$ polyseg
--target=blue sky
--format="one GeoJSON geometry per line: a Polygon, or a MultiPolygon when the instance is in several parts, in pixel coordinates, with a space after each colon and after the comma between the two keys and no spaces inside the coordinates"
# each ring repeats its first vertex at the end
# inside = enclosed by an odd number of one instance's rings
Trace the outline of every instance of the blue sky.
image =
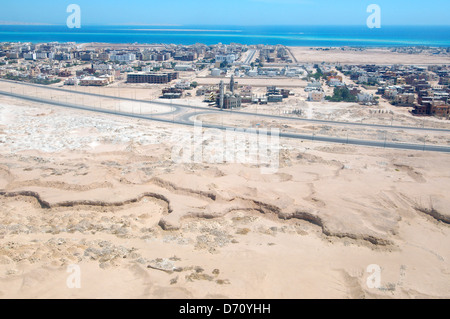
{"type": "Polygon", "coordinates": [[[0,17],[0,22],[60,24],[65,24],[68,14],[65,10],[69,4],[78,4],[81,8],[83,25],[191,25],[364,25],[369,14],[365,11],[369,4],[378,4],[382,9],[382,25],[450,25],[450,0],[430,0],[426,1],[414,0],[260,0],[224,0],[220,1],[212,0],[125,0],[118,1],[110,0],[73,0],[69,1],[57,0],[23,0],[7,1],[3,0],[1,4],[0,17]]]}

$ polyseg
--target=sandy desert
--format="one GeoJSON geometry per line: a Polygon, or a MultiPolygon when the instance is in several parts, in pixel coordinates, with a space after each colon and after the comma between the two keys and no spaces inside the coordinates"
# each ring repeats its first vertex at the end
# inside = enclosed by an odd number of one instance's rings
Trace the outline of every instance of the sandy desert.
{"type": "MultiPolygon", "coordinates": [[[[275,174],[261,174],[261,165],[240,163],[178,163],[173,160],[173,149],[179,135],[193,135],[193,127],[70,109],[0,95],[0,298],[370,298],[450,298],[450,156],[444,153],[388,149],[281,138],[279,148],[279,168],[275,174]],[[73,265],[80,269],[80,287],[72,287],[68,283],[73,265]],[[380,285],[374,287],[370,283],[374,264],[380,268],[380,285]]],[[[246,112],[281,112],[290,108],[299,108],[314,118],[373,123],[390,123],[420,127],[449,128],[447,120],[416,118],[387,104],[376,110],[346,103],[325,105],[301,102],[294,105],[281,105],[279,110],[250,106],[246,112]]],[[[379,130],[351,130],[346,128],[271,121],[250,120],[243,116],[203,115],[198,119],[230,125],[259,125],[294,130],[375,139],[386,138],[379,130]]],[[[448,133],[434,132],[424,136],[418,131],[390,130],[390,137],[405,142],[449,145],[448,133]]],[[[143,105],[128,103],[117,105],[112,100],[78,96],[78,103],[100,105],[108,110],[119,107],[128,112],[165,113],[170,105],[142,110],[143,105]]],[[[75,100],[75,95],[17,86],[16,92],[59,100],[75,100]]],[[[157,91],[121,88],[120,95],[148,99],[157,91]]],[[[101,93],[113,96],[119,89],[105,87],[101,93]]],[[[352,53],[345,56],[348,61],[355,62],[352,53]]],[[[6,84],[0,83],[0,90],[8,91],[6,84]]]]}

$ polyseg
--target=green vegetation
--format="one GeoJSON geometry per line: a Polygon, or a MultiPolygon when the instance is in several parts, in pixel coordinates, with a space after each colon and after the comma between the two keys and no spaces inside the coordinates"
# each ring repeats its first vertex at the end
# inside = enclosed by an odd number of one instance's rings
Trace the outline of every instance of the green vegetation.
{"type": "Polygon", "coordinates": [[[195,81],[190,84],[191,88],[196,88],[198,86],[198,82],[195,81]]]}
{"type": "Polygon", "coordinates": [[[228,68],[232,65],[229,65],[226,61],[222,61],[224,62],[221,62],[220,67],[221,69],[226,68],[228,68]]]}
{"type": "Polygon", "coordinates": [[[375,80],[371,79],[367,82],[359,82],[360,85],[370,87],[376,87],[380,84],[375,80]]]}
{"type": "Polygon", "coordinates": [[[33,78],[29,76],[28,77],[24,77],[16,76],[9,74],[8,73],[5,77],[6,79],[16,81],[33,83],[35,84],[48,85],[58,83],[62,81],[59,79],[51,80],[47,79],[43,79],[33,78]]]}
{"type": "Polygon", "coordinates": [[[46,79],[31,79],[30,82],[32,83],[45,85],[49,85],[61,82],[61,80],[59,79],[52,80],[46,79]]]}
{"type": "Polygon", "coordinates": [[[315,65],[315,67],[317,71],[316,73],[312,74],[308,74],[308,79],[314,78],[314,79],[318,81],[319,80],[322,78],[325,78],[325,76],[322,71],[318,65],[315,65]]]}
{"type": "Polygon", "coordinates": [[[357,102],[357,97],[350,94],[350,92],[348,88],[344,86],[345,87],[338,88],[340,87],[335,87],[333,96],[327,96],[324,98],[328,101],[335,102],[357,102]]]}

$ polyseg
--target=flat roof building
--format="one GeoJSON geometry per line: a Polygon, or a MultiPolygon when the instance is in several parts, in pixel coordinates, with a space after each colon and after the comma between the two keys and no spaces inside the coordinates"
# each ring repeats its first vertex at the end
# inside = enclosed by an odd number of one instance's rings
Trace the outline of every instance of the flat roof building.
{"type": "Polygon", "coordinates": [[[127,78],[127,82],[130,83],[144,83],[159,84],[163,84],[168,83],[176,79],[178,79],[178,73],[176,72],[171,72],[167,73],[132,73],[128,74],[127,78]]]}
{"type": "Polygon", "coordinates": [[[89,76],[80,80],[79,84],[82,86],[103,86],[109,84],[108,78],[102,77],[104,78],[89,76]]]}

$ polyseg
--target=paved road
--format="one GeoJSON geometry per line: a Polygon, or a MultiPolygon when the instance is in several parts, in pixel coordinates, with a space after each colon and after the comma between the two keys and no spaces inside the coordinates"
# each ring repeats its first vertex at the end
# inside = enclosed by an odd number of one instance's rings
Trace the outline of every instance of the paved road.
{"type": "MultiPolygon", "coordinates": [[[[346,122],[325,120],[309,119],[294,117],[281,116],[249,112],[244,112],[236,110],[232,110],[231,112],[238,115],[255,117],[256,116],[263,118],[294,121],[297,121],[309,123],[322,124],[334,126],[351,126],[372,128],[376,128],[384,130],[407,130],[431,132],[444,132],[449,133],[450,129],[437,128],[417,127],[393,125],[386,125],[351,122],[346,122]]],[[[0,80],[2,82],[8,82],[20,85],[24,85],[42,88],[46,89],[55,90],[77,94],[80,94],[105,98],[151,104],[168,106],[169,105],[174,107],[208,111],[214,111],[213,109],[205,107],[192,105],[188,105],[176,103],[168,103],[157,101],[136,100],[131,98],[119,97],[86,92],[81,92],[67,89],[45,86],[35,84],[20,82],[5,80],[0,80]]]]}
{"type": "Polygon", "coordinates": [[[250,65],[257,51],[254,49],[249,49],[250,52],[249,53],[246,58],[245,63],[244,61],[244,65],[250,65]]]}
{"type": "MultiPolygon", "coordinates": [[[[147,119],[151,119],[162,116],[178,114],[184,111],[176,106],[172,106],[173,110],[168,112],[161,113],[148,115],[149,114],[143,114],[131,113],[123,112],[115,110],[111,110],[103,108],[98,108],[69,103],[61,102],[55,100],[51,100],[13,93],[2,91],[0,91],[0,95],[2,95],[17,98],[24,100],[52,105],[70,108],[79,110],[90,111],[107,114],[127,116],[130,116],[147,119]]],[[[170,104],[165,106],[170,107],[170,104]]]]}
{"type": "MultiPolygon", "coordinates": [[[[430,145],[407,144],[378,141],[373,141],[354,139],[350,139],[335,137],[330,137],[280,132],[280,137],[285,138],[319,141],[323,142],[344,144],[366,146],[387,148],[394,149],[401,149],[423,151],[429,151],[446,153],[450,153],[450,147],[430,145]]],[[[197,114],[183,114],[180,119],[175,119],[174,116],[172,120],[160,117],[168,114],[169,113],[149,116],[151,115],[135,114],[84,106],[33,97],[8,92],[0,91],[1,95],[42,103],[70,108],[74,109],[101,113],[155,121],[182,125],[193,126],[194,124],[189,118],[197,114]]],[[[228,127],[215,124],[202,123],[204,128],[211,128],[223,130],[230,129],[237,129],[234,127],[228,127]]],[[[247,132],[252,133],[258,132],[258,129],[248,129],[247,132]]],[[[173,106],[175,109],[171,113],[180,112],[180,110],[177,106],[173,106]]],[[[221,111],[213,111],[218,113],[221,111]]],[[[200,114],[203,112],[197,112],[200,114]]]]}

